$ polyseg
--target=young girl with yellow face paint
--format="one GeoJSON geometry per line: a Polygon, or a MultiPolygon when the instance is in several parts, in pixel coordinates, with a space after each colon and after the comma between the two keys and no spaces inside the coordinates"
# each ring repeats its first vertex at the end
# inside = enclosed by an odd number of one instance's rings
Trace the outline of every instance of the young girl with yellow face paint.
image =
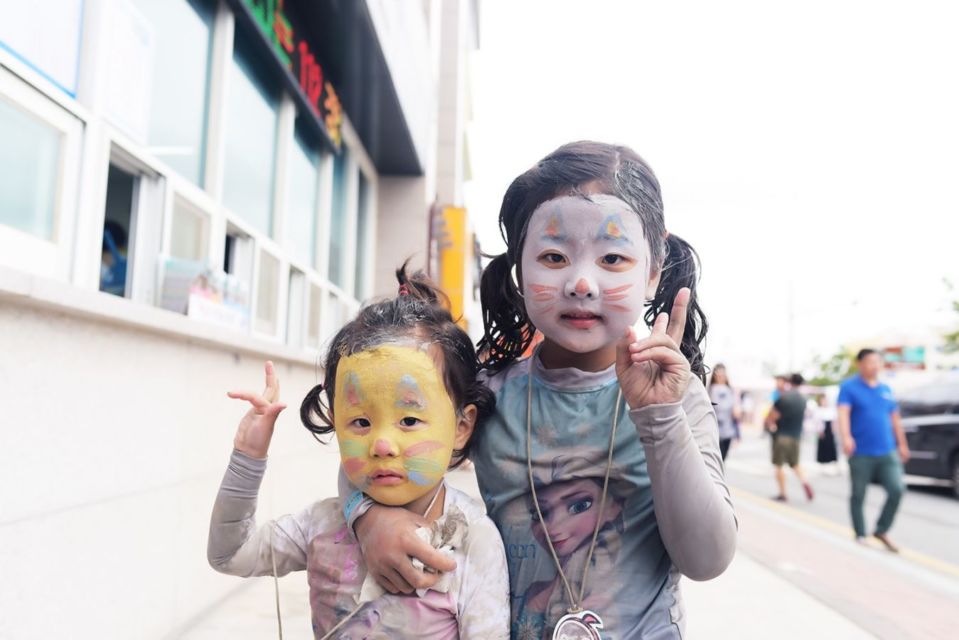
{"type": "MultiPolygon", "coordinates": [[[[681,574],[700,581],[719,575],[733,558],[737,526],[719,452],[716,419],[703,383],[704,369],[700,346],[707,326],[695,295],[698,259],[689,244],[666,231],[659,183],[649,166],[630,148],[593,142],[576,142],[561,147],[514,180],[504,196],[499,221],[508,251],[490,261],[480,282],[485,334],[480,344],[487,385],[496,394],[496,409],[478,434],[471,453],[484,503],[506,544],[510,581],[512,638],[673,639],[682,638],[685,618],[679,586],[681,574]],[[642,316],[652,333],[640,340],[634,327],[642,316]],[[530,357],[526,355],[537,331],[544,337],[530,357]]],[[[367,566],[385,588],[405,592],[430,584],[436,577],[411,570],[405,558],[412,556],[443,571],[455,566],[413,536],[406,512],[358,499],[349,517],[363,547],[367,566]]]]}
{"type": "Polygon", "coordinates": [[[464,461],[477,420],[488,416],[494,403],[491,392],[476,380],[479,367],[471,341],[438,303],[436,290],[422,277],[407,278],[403,269],[398,272],[403,296],[366,307],[334,337],[325,364],[325,383],[314,388],[301,403],[301,419],[314,436],[335,432],[348,481],[378,503],[404,509],[417,520],[419,537],[462,567],[445,574],[429,588],[410,596],[387,594],[368,575],[357,544],[348,531],[342,502],[336,498],[319,501],[301,512],[255,528],[256,498],[275,421],[283,407],[272,363],[266,363],[266,390],[261,394],[231,391],[230,396],[253,405],[240,424],[234,441],[234,451],[213,510],[208,555],[213,568],[234,575],[282,575],[295,570],[307,570],[314,631],[317,638],[508,638],[508,586],[503,542],[480,504],[442,482],[447,469],[464,461]]]}

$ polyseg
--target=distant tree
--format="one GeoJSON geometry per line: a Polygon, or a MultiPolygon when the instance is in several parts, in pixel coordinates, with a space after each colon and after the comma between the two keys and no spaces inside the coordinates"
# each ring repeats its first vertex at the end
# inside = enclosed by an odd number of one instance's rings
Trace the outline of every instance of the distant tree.
{"type": "Polygon", "coordinates": [[[812,378],[808,380],[808,384],[815,386],[829,386],[837,384],[854,373],[856,367],[855,354],[844,347],[840,347],[834,354],[825,359],[818,356],[813,359],[813,365],[815,372],[812,378]]]}

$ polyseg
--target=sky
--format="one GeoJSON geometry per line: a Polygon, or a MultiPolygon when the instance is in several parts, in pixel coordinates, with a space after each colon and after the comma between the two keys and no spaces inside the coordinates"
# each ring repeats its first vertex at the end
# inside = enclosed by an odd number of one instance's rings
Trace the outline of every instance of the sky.
{"type": "Polygon", "coordinates": [[[959,318],[949,311],[945,277],[959,284],[959,187],[959,6],[949,1],[861,2],[842,0],[785,3],[753,1],[689,2],[486,0],[481,3],[480,48],[471,58],[473,110],[468,132],[473,178],[466,188],[466,202],[483,249],[496,254],[504,249],[495,223],[503,193],[513,179],[559,145],[572,140],[590,139],[627,144],[650,162],[662,185],[667,228],[692,243],[702,258],[701,298],[710,322],[706,362],[726,361],[732,375],[753,380],[768,371],[804,367],[815,355],[828,356],[840,347],[894,336],[926,343],[959,318]]]}

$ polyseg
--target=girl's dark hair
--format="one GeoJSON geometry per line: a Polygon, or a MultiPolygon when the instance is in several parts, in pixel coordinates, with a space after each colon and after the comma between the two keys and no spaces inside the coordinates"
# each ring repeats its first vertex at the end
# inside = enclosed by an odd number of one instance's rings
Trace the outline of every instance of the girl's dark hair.
{"type": "Polygon", "coordinates": [[[649,302],[643,319],[650,327],[659,312],[670,312],[677,292],[683,287],[690,287],[691,293],[684,336],[680,346],[694,373],[705,382],[705,371],[701,347],[708,325],[696,294],[699,265],[698,256],[691,246],[676,235],[666,233],[659,182],[649,165],[630,148],[591,141],[581,141],[563,145],[513,181],[504,196],[499,216],[500,229],[508,251],[493,258],[482,274],[480,289],[484,323],[484,335],[478,344],[485,368],[499,371],[523,355],[532,342],[535,328],[530,321],[512,273],[515,267],[520,278],[519,267],[528,224],[533,212],[540,204],[563,195],[581,195],[588,199],[587,192],[608,194],[623,200],[639,215],[651,252],[652,266],[661,270],[660,282],[653,300],[649,302]]]}
{"type": "MultiPolygon", "coordinates": [[[[443,369],[444,381],[458,414],[468,405],[475,405],[477,412],[477,428],[491,413],[496,403],[492,392],[476,378],[481,369],[473,345],[467,333],[455,323],[448,309],[448,298],[421,271],[407,276],[405,263],[396,273],[400,292],[397,297],[368,305],[361,310],[356,318],[341,328],[332,340],[324,362],[325,375],[323,383],[315,386],[305,397],[300,408],[301,422],[316,437],[334,432],[332,409],[334,403],[335,385],[338,364],[341,358],[405,338],[439,346],[443,354],[443,369]]],[[[452,467],[456,467],[468,457],[472,437],[462,449],[454,450],[452,467]]]]}

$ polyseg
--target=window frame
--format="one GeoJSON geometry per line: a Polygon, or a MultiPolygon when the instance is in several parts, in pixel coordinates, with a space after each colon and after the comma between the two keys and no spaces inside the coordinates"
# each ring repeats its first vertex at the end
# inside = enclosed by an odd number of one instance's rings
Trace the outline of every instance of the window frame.
{"type": "Polygon", "coordinates": [[[73,242],[77,219],[83,134],[85,123],[82,118],[31,85],[26,78],[19,77],[12,71],[4,67],[5,61],[0,55],[0,98],[25,115],[58,132],[60,137],[60,148],[55,185],[54,213],[51,239],[45,239],[0,223],[0,254],[3,264],[38,275],[64,280],[69,277],[73,253],[73,242]]]}

